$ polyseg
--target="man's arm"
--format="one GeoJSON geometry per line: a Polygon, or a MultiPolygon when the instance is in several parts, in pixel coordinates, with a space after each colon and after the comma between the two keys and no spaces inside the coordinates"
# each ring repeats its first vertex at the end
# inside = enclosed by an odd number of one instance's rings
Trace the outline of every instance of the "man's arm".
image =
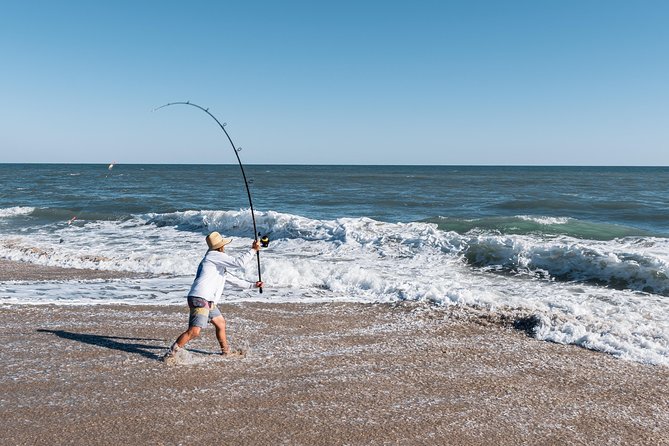
{"type": "Polygon", "coordinates": [[[234,259],[231,266],[233,267],[242,268],[245,266],[260,249],[260,244],[256,239],[253,243],[250,251],[239,256],[234,259]]]}
{"type": "Polygon", "coordinates": [[[247,252],[237,257],[232,261],[230,266],[234,268],[242,268],[252,259],[256,252],[256,251],[252,249],[247,252]]]}
{"type": "Polygon", "coordinates": [[[236,257],[234,257],[225,252],[211,251],[207,254],[208,260],[215,264],[220,271],[223,272],[229,268],[233,269],[236,268],[243,268],[252,258],[260,248],[259,242],[255,241],[252,246],[251,250],[236,257]]]}
{"type": "Polygon", "coordinates": [[[255,287],[255,283],[237,277],[229,273],[226,273],[226,283],[228,283],[239,289],[247,289],[255,287]]]}

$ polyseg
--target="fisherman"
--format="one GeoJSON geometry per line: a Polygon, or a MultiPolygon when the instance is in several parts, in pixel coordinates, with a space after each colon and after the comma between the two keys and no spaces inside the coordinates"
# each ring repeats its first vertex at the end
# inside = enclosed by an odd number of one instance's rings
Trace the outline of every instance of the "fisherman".
{"type": "Polygon", "coordinates": [[[200,263],[198,267],[197,273],[187,298],[190,312],[188,329],[180,335],[170,348],[164,358],[166,360],[174,358],[178,351],[186,346],[190,340],[199,336],[201,330],[210,322],[214,325],[223,356],[236,353],[230,350],[226,335],[226,322],[221,312],[216,306],[222,294],[226,282],[240,289],[260,288],[264,285],[262,281],[251,282],[238,278],[227,272],[231,269],[243,268],[246,263],[251,260],[254,254],[260,250],[260,245],[258,241],[254,241],[250,250],[244,254],[234,257],[225,253],[225,246],[230,243],[231,239],[224,238],[217,232],[212,232],[206,238],[209,249],[200,263]]]}

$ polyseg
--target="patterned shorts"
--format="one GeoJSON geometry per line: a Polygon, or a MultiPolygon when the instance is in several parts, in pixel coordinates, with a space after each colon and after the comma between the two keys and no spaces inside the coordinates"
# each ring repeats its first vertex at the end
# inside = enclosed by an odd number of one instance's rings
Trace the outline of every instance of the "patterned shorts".
{"type": "Polygon", "coordinates": [[[201,298],[189,296],[188,299],[188,305],[190,309],[189,323],[189,327],[197,326],[195,327],[205,328],[208,322],[210,322],[214,318],[222,315],[219,309],[211,302],[201,298]]]}

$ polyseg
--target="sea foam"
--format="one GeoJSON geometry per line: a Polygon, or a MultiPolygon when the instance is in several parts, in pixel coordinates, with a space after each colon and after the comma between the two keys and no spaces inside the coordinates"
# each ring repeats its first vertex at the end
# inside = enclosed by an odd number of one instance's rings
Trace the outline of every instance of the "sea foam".
{"type": "Polygon", "coordinates": [[[32,213],[35,209],[34,207],[18,206],[13,207],[5,208],[0,208],[0,218],[4,218],[16,216],[21,215],[28,215],[32,213]]]}

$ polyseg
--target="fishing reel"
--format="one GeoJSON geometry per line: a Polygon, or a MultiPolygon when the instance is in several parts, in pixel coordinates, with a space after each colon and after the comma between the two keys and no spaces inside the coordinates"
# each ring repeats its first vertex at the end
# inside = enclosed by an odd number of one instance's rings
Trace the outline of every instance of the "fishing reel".
{"type": "Polygon", "coordinates": [[[258,233],[260,243],[263,248],[267,248],[269,246],[270,240],[268,234],[264,235],[261,235],[261,233],[258,233]]]}

